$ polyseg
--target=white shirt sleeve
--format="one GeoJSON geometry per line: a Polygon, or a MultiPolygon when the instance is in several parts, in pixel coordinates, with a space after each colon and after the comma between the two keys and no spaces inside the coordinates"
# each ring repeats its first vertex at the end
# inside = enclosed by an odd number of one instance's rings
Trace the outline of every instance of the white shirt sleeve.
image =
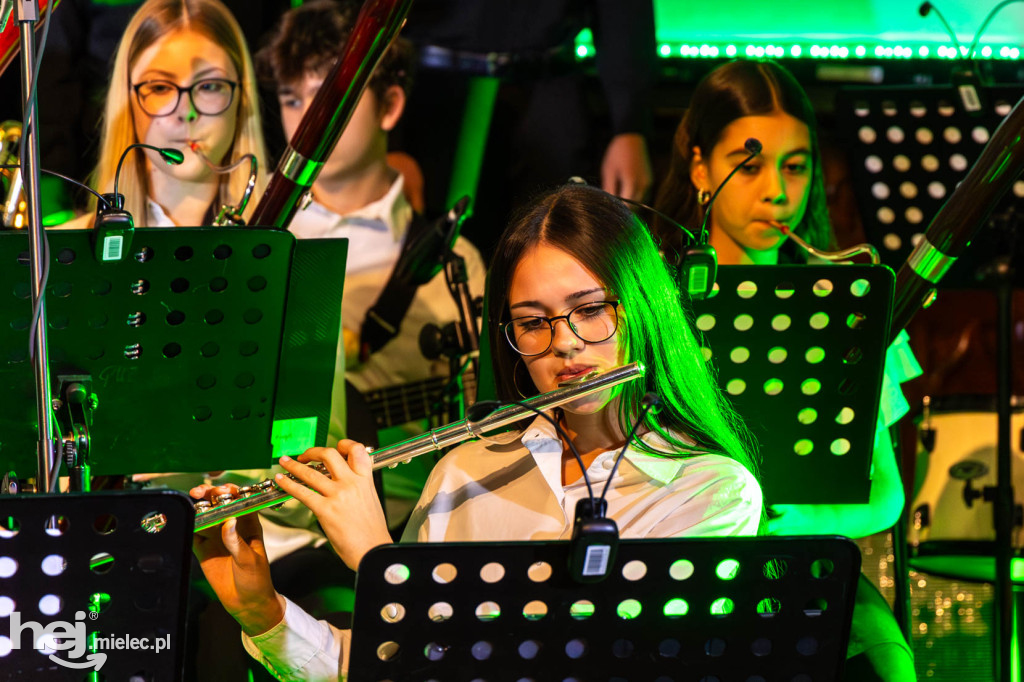
{"type": "Polygon", "coordinates": [[[351,630],[341,630],[322,620],[318,621],[287,598],[284,619],[265,633],[252,637],[242,633],[242,642],[247,652],[263,665],[279,680],[321,682],[343,680],[348,667],[348,658],[351,640],[351,630]]]}

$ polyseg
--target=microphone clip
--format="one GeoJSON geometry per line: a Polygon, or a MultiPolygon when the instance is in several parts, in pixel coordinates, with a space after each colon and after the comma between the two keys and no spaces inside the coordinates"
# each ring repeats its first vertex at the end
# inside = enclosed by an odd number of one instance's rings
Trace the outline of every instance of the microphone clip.
{"type": "Polygon", "coordinates": [[[592,501],[588,496],[577,502],[572,537],[570,543],[569,568],[570,576],[578,583],[595,583],[603,580],[615,564],[619,536],[616,522],[606,516],[607,500],[600,498],[592,501]]]}
{"type": "Polygon", "coordinates": [[[130,248],[134,231],[134,222],[131,214],[124,209],[124,195],[117,193],[108,193],[101,195],[106,203],[98,203],[93,232],[91,237],[95,257],[98,262],[115,262],[123,260],[130,248]]]}

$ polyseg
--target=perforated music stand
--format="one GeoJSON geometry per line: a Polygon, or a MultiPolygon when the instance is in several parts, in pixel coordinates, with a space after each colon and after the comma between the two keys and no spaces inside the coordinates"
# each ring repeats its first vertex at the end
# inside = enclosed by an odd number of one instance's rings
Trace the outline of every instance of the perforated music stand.
{"type": "Polygon", "coordinates": [[[381,546],[367,554],[359,567],[349,674],[351,680],[446,679],[589,679],[730,680],[775,679],[809,681],[838,679],[845,656],[860,559],[857,547],[845,537],[792,538],[622,540],[608,578],[585,586],[568,577],[569,542],[437,543],[381,546]]]}
{"type": "MultiPolygon", "coordinates": [[[[56,388],[65,376],[85,377],[99,404],[92,415],[90,463],[94,474],[258,468],[270,465],[273,428],[289,454],[326,442],[338,333],[346,240],[323,240],[297,245],[293,236],[285,231],[219,228],[137,229],[130,252],[124,262],[100,263],[92,256],[91,231],[56,230],[48,233],[52,261],[47,292],[51,376],[56,388]],[[335,267],[313,276],[324,259],[335,267]]],[[[27,358],[30,307],[26,236],[17,232],[0,234],[0,316],[0,394],[8,397],[0,417],[0,463],[24,476],[35,470],[36,435],[32,370],[27,358]]]]}
{"type": "MultiPolygon", "coordinates": [[[[984,109],[975,113],[967,112],[953,87],[893,87],[851,88],[840,90],[836,105],[839,128],[847,137],[844,146],[849,151],[855,191],[866,236],[879,250],[884,264],[898,269],[905,261],[936,213],[980,154],[987,140],[1024,92],[1020,85],[983,87],[984,109]]],[[[1019,227],[1024,208],[1024,180],[1018,180],[993,212],[989,228],[981,230],[968,249],[939,283],[943,288],[974,288],[980,285],[976,272],[997,256],[1005,255],[1015,242],[1009,233],[1019,227]]],[[[1016,240],[1017,262],[1024,262],[1024,241],[1016,240]]],[[[1024,286],[1024,271],[1017,271],[1014,286],[1024,286]]]]}
{"type": "Polygon", "coordinates": [[[95,679],[117,680],[176,681],[182,679],[185,646],[185,618],[194,514],[189,499],[174,491],[7,495],[0,498],[0,633],[0,680],[46,679],[81,682],[92,669],[70,668],[51,660],[48,652],[64,661],[82,664],[93,653],[106,654],[95,679]],[[86,653],[64,650],[35,650],[34,632],[24,626],[31,620],[45,627],[62,620],[88,633],[86,653]],[[147,531],[140,522],[154,514],[162,514],[166,522],[159,530],[147,531]],[[11,611],[18,612],[22,627],[20,641],[12,642],[11,611]],[[149,649],[133,648],[128,638],[146,639],[149,649]],[[157,652],[158,638],[164,647],[157,652]]]}
{"type": "Polygon", "coordinates": [[[703,332],[705,356],[715,363],[720,385],[752,431],[760,448],[762,485],[768,503],[860,503],[868,501],[870,486],[869,476],[893,295],[893,272],[886,267],[864,265],[826,266],[797,265],[772,267],[752,266],[724,266],[719,269],[714,296],[692,303],[697,328],[703,332]]]}

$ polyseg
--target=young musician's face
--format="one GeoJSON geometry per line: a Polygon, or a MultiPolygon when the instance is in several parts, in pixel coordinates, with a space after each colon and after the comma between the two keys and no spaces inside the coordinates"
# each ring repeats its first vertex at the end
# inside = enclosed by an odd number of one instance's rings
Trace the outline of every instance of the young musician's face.
{"type": "Polygon", "coordinates": [[[695,187],[713,192],[735,167],[750,154],[743,146],[747,139],[754,138],[762,142],[762,151],[735,174],[722,189],[712,206],[711,230],[722,232],[744,249],[754,251],[777,250],[785,237],[774,223],[782,223],[794,226],[802,220],[808,200],[812,167],[810,132],[806,124],[784,112],[777,112],[771,115],[741,117],[725,127],[719,140],[708,156],[701,156],[696,149],[691,174],[695,187]]]}
{"type": "MultiPolygon", "coordinates": [[[[182,92],[176,109],[166,116],[149,116],[142,108],[134,89],[129,94],[133,119],[138,141],[160,147],[170,147],[184,152],[184,162],[176,166],[167,165],[155,152],[145,150],[150,172],[164,173],[180,181],[199,182],[211,179],[213,173],[189,147],[188,140],[198,141],[204,154],[214,163],[223,163],[234,138],[241,92],[239,86],[235,89],[230,105],[223,113],[212,115],[198,113],[193,107],[187,93],[182,92]]],[[[131,86],[150,81],[165,81],[185,88],[205,79],[224,79],[238,83],[239,75],[226,51],[214,42],[199,33],[184,30],[166,34],[142,52],[130,70],[131,86]]],[[[200,96],[197,89],[193,95],[200,96]]]]}
{"type": "MultiPolygon", "coordinates": [[[[537,316],[552,317],[566,314],[583,303],[616,300],[590,270],[568,253],[551,245],[541,243],[526,252],[515,268],[509,291],[510,317],[537,316]]],[[[602,372],[623,364],[620,340],[624,327],[624,312],[620,305],[618,331],[607,340],[596,343],[587,343],[574,334],[564,319],[556,321],[551,345],[544,354],[522,358],[535,386],[542,392],[554,390],[559,383],[582,376],[595,369],[602,372]]],[[[564,407],[567,411],[578,413],[592,413],[604,408],[612,398],[611,390],[572,402],[564,407]]]]}
{"type": "MultiPolygon", "coordinates": [[[[372,89],[367,88],[361,96],[344,131],[320,172],[320,177],[324,179],[348,179],[357,176],[369,166],[385,158],[387,142],[386,132],[393,127],[397,117],[392,121],[387,107],[383,107],[372,89]]],[[[302,118],[323,84],[323,77],[312,73],[306,73],[300,81],[283,84],[277,89],[283,127],[286,137],[290,140],[297,129],[302,118]]]]}

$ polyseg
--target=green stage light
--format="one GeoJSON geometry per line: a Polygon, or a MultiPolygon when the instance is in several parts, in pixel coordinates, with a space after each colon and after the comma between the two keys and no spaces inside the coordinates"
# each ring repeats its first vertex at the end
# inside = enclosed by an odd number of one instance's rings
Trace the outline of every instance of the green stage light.
{"type": "MultiPolygon", "coordinates": [[[[700,42],[688,43],[673,41],[659,42],[656,49],[659,56],[666,59],[736,57],[740,54],[750,58],[765,58],[844,59],[873,57],[879,59],[957,59],[968,51],[963,46],[960,51],[950,45],[933,43],[899,44],[887,44],[883,42],[871,44],[844,43],[840,42],[821,44],[811,42],[793,43],[784,47],[774,43],[747,42],[739,46],[735,43],[721,42],[700,42]]],[[[974,59],[989,59],[1016,60],[1021,58],[1021,47],[1013,45],[981,45],[975,52],[974,59]]],[[[597,55],[590,29],[585,29],[576,37],[576,54],[578,59],[591,59],[597,55]]]]}

